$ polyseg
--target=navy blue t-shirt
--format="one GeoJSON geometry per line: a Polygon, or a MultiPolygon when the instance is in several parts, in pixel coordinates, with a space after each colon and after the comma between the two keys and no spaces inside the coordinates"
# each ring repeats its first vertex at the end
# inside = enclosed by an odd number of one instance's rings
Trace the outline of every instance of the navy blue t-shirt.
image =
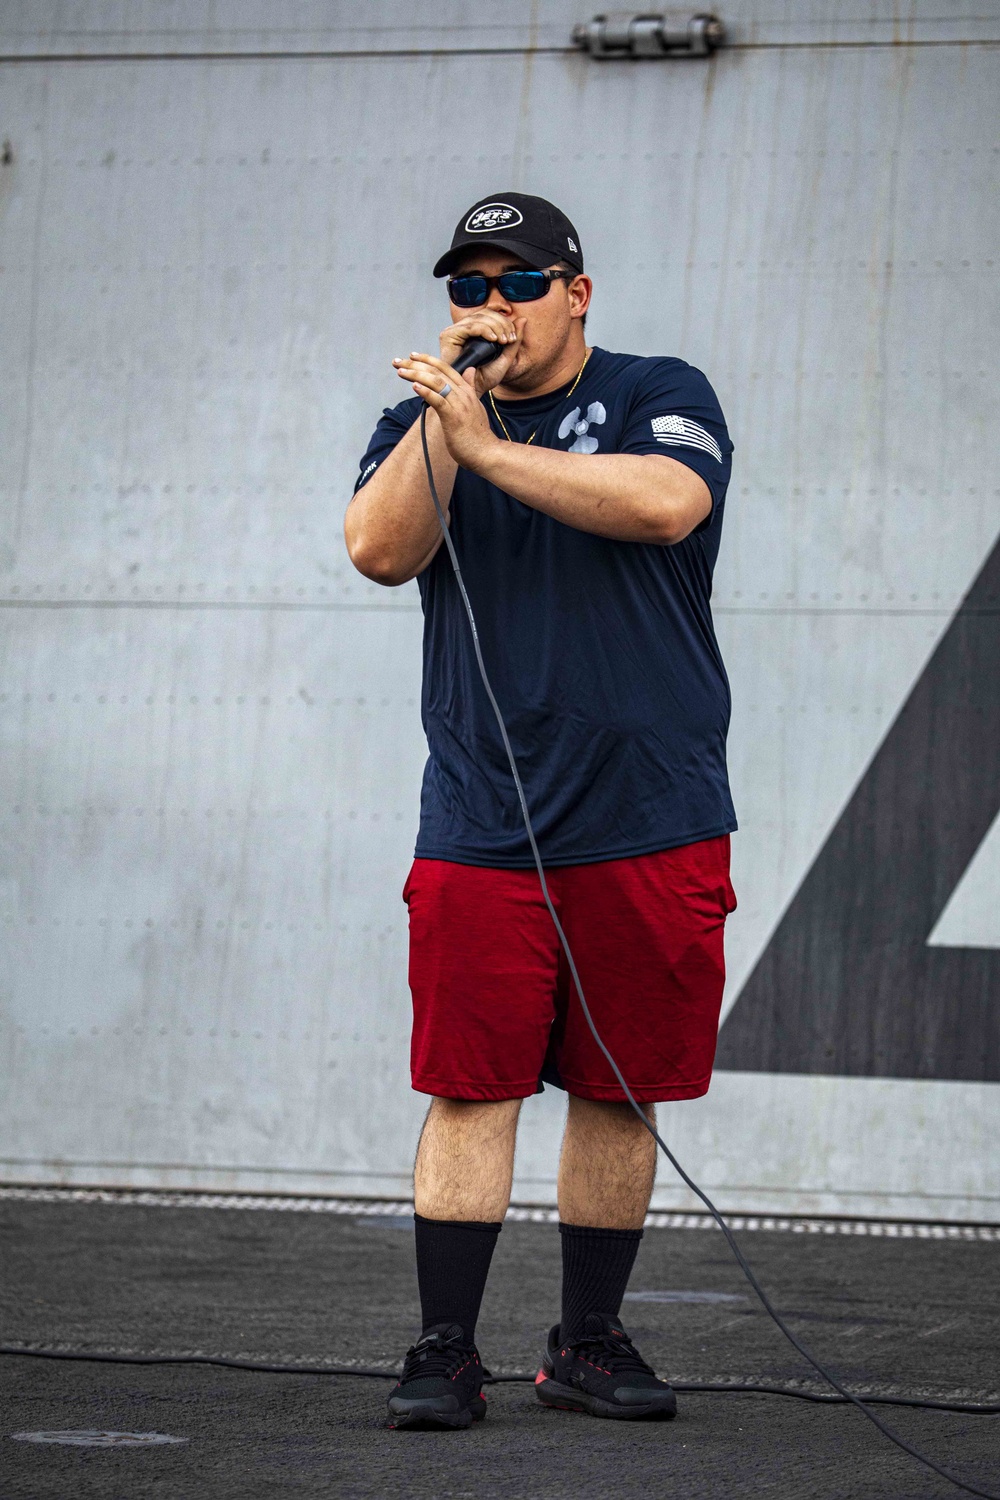
{"type": "MultiPolygon", "coordinates": [[[[613,354],[595,347],[576,390],[496,404],[512,439],[561,451],[668,455],[700,473],[712,493],[712,512],[694,532],[674,546],[608,540],[568,526],[520,502],[471,472],[458,468],[451,501],[451,532],[474,610],[485,661],[516,754],[543,860],[552,865],[593,862],[644,854],[728,833],[736,828],[724,757],[731,696],[711,617],[710,596],[733,450],[718,401],[704,374],[678,359],[613,354]]],[[[442,546],[418,579],[424,614],[422,716],[430,752],[424,775],[416,856],[494,867],[530,867],[532,859],[498,729],[478,673],[469,628],[446,549],[442,546]]],[[[424,403],[415,397],[385,411],[362,460],[357,488],[366,482],[419,415],[424,403]]],[[[496,434],[503,437],[487,399],[484,403],[496,434]]]]}

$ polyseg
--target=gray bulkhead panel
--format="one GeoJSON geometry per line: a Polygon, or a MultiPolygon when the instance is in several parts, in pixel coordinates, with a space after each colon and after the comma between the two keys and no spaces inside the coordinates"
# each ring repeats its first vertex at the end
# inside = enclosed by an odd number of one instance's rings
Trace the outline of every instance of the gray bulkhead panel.
{"type": "MultiPolygon", "coordinates": [[[[482,193],[514,187],[556,198],[579,225],[597,293],[587,332],[604,347],[679,354],[706,370],[721,395],[737,448],[716,592],[717,624],[733,685],[734,874],[741,905],[730,926],[725,1064],[706,1099],[661,1110],[685,1165],[733,1207],[1000,1218],[995,1074],[817,1069],[811,1041],[742,1019],[769,952],[876,756],[995,544],[1000,525],[997,418],[1000,19],[917,5],[902,32],[889,6],[738,4],[722,12],[736,45],[704,63],[599,63],[560,49],[582,11],[558,0],[528,29],[528,6],[480,8],[388,6],[362,37],[342,6],[318,35],[313,6],[287,5],[278,35],[271,7],[220,5],[209,36],[194,5],[33,5],[0,5],[5,150],[0,168],[0,601],[2,1131],[0,1171],[10,1180],[402,1192],[423,1102],[408,1091],[404,879],[413,840],[423,743],[419,720],[420,615],[414,586],[384,591],[352,572],[340,535],[342,512],[378,410],[401,396],[388,359],[434,339],[446,309],[428,270],[462,208],[482,193]]],[[[1000,837],[994,824],[968,867],[973,926],[936,893],[934,946],[1000,950],[1000,837]]],[[[560,1102],[551,1092],[526,1106],[517,1191],[534,1201],[551,1197],[560,1102]]],[[[996,684],[934,713],[996,712],[996,684]]],[[[877,983],[880,1025],[913,997],[877,983]]],[[[894,880],[935,850],[914,840],[894,880]]],[[[658,1202],[687,1202],[665,1175],[658,1202]]]]}

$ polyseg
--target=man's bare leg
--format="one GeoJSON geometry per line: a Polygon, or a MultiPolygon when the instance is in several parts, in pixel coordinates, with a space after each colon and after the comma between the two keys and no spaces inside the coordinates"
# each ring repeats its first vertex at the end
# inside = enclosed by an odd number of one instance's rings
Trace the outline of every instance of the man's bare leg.
{"type": "MultiPolygon", "coordinates": [[[[562,1309],[559,1323],[553,1328],[535,1386],[536,1396],[547,1406],[588,1412],[599,1417],[669,1419],[676,1414],[676,1397],[666,1381],[659,1379],[632,1343],[620,1321],[619,1311],[639,1246],[656,1170],[655,1141],[629,1105],[570,1098],[559,1173],[560,1234],[563,1266],[562,1309]]],[[[656,1119],[652,1105],[642,1107],[651,1124],[656,1119]]]]}
{"type": "Polygon", "coordinates": [[[414,1179],[416,1258],[423,1330],[454,1338],[458,1327],[464,1348],[474,1345],[476,1323],[492,1257],[510,1196],[520,1099],[492,1102],[464,1101],[435,1097],[428,1111],[417,1152],[414,1179]]]}
{"type": "Polygon", "coordinates": [[[501,1222],[510,1201],[517,1124],[521,1099],[484,1102],[434,1097],[428,1111],[418,1147],[414,1177],[415,1210],[423,1219],[475,1222],[501,1222]]]}
{"type": "MultiPolygon", "coordinates": [[[[610,1103],[587,1100],[570,1095],[559,1170],[558,1199],[561,1220],[565,1223],[610,1229],[636,1230],[642,1227],[652,1193],[656,1166],[656,1143],[628,1103],[610,1103]]],[[[647,1104],[643,1109],[651,1123],[655,1123],[655,1107],[647,1104]]]]}
{"type": "MultiPolygon", "coordinates": [[[[628,1104],[592,1101],[570,1096],[559,1174],[559,1200],[563,1271],[563,1289],[559,1339],[570,1344],[595,1326],[587,1321],[592,1313],[616,1320],[637,1252],[655,1176],[656,1148],[653,1138],[628,1104]]],[[[651,1122],[655,1119],[652,1106],[643,1106],[651,1122]]]]}

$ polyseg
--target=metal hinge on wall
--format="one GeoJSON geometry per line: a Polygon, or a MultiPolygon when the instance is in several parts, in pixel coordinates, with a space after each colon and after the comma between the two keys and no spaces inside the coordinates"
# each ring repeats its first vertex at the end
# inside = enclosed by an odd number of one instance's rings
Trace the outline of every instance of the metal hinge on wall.
{"type": "Polygon", "coordinates": [[[641,13],[620,11],[597,15],[591,21],[578,24],[572,32],[572,43],[596,58],[611,59],[682,57],[705,57],[715,51],[725,40],[724,26],[716,16],[705,12],[673,11],[657,13],[641,13]]]}

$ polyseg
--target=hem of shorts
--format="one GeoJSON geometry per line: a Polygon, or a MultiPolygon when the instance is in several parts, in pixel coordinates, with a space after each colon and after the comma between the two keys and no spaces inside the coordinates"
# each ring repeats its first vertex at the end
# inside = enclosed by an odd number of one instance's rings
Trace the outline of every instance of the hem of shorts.
{"type": "MultiPolygon", "coordinates": [[[[729,835],[739,830],[735,819],[720,826],[716,825],[705,831],[698,831],[671,839],[657,839],[646,844],[629,846],[620,849],[575,854],[571,856],[549,858],[542,854],[544,868],[554,868],[627,859],[660,852],[729,835]]],[[[513,869],[534,869],[534,862],[531,856],[499,856],[491,851],[469,851],[450,848],[438,849],[422,847],[418,842],[414,852],[414,859],[434,860],[484,868],[513,869]]]]}
{"type": "Polygon", "coordinates": [[[536,1076],[529,1080],[498,1084],[488,1084],[431,1078],[426,1075],[414,1076],[410,1079],[413,1091],[438,1097],[472,1101],[496,1102],[533,1096],[537,1092],[538,1080],[536,1076]]]}
{"type": "MultiPolygon", "coordinates": [[[[702,1097],[709,1091],[711,1075],[695,1083],[680,1085],[633,1084],[626,1076],[630,1091],[636,1102],[640,1104],[678,1101],[702,1097]]],[[[599,1102],[626,1102],[624,1093],[619,1085],[592,1084],[563,1076],[562,1082],[566,1092],[571,1095],[599,1102]]]]}
{"type": "MultiPolygon", "coordinates": [[[[484,1102],[497,1102],[534,1096],[538,1088],[538,1079],[507,1084],[485,1084],[451,1080],[414,1079],[410,1080],[413,1091],[437,1097],[484,1102]]],[[[637,1103],[652,1103],[678,1101],[702,1097],[708,1092],[711,1080],[711,1076],[693,1084],[681,1085],[629,1084],[630,1091],[637,1103]]],[[[625,1102],[625,1095],[618,1085],[591,1084],[585,1081],[563,1078],[563,1090],[570,1095],[600,1102],[625,1102]]]]}

